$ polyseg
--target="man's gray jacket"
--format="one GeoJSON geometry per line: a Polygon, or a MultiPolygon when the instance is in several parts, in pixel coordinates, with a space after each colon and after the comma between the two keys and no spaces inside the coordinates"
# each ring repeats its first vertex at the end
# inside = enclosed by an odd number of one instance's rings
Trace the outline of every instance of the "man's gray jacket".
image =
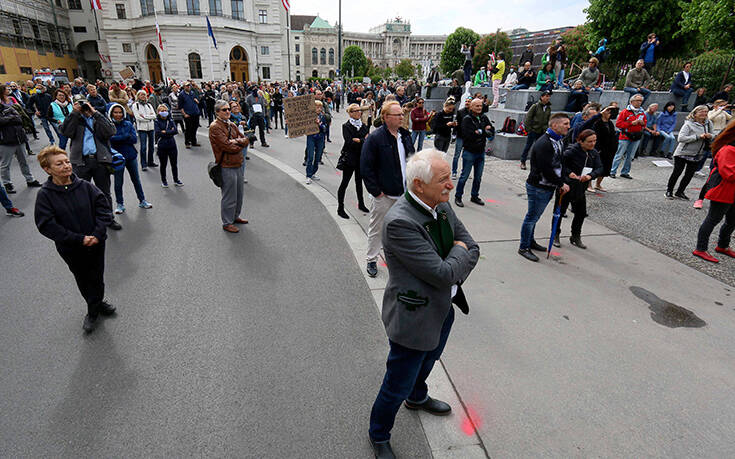
{"type": "MultiPolygon", "coordinates": [[[[88,129],[83,115],[77,111],[73,111],[66,118],[61,127],[61,132],[64,136],[68,137],[71,143],[69,150],[70,162],[74,165],[79,165],[83,163],[83,147],[85,130],[88,129]]],[[[111,153],[109,147],[109,140],[116,132],[116,128],[110,120],[97,110],[93,114],[93,132],[95,141],[97,162],[110,164],[112,162],[111,153]]]]}
{"type": "Polygon", "coordinates": [[[436,209],[439,219],[447,219],[453,232],[452,239],[466,243],[468,250],[456,244],[452,246],[445,258],[441,257],[439,248],[427,229],[434,219],[428,211],[408,201],[405,194],[392,207],[385,216],[382,234],[382,240],[389,276],[383,299],[382,317],[389,340],[408,348],[423,351],[432,351],[439,343],[441,329],[453,302],[466,314],[468,307],[461,286],[477,263],[479,256],[479,247],[456,216],[449,203],[440,203],[436,209]],[[452,285],[461,284],[453,300],[451,296],[452,285]]]}

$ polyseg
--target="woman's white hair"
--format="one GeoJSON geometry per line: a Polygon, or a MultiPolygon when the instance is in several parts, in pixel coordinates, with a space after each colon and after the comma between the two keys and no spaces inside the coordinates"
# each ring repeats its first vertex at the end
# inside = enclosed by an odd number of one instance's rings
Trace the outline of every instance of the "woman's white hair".
{"type": "Polygon", "coordinates": [[[408,188],[414,192],[414,179],[418,178],[426,184],[430,183],[433,178],[433,174],[432,163],[436,160],[446,161],[445,155],[442,151],[435,149],[427,149],[419,151],[409,158],[406,165],[406,180],[408,188]]]}

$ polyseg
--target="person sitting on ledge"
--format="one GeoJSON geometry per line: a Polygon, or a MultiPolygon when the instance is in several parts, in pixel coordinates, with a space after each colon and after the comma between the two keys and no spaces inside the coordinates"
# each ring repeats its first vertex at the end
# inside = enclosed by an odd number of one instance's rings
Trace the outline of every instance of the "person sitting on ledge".
{"type": "Polygon", "coordinates": [[[581,73],[579,77],[587,91],[592,91],[592,90],[601,92],[603,90],[598,83],[600,76],[600,72],[598,67],[599,61],[596,57],[591,57],[589,60],[588,67],[584,69],[581,73]]]}
{"type": "Polygon", "coordinates": [[[644,105],[651,92],[648,88],[651,81],[651,78],[648,72],[644,67],[644,63],[643,59],[639,59],[636,63],[634,68],[629,71],[626,77],[624,91],[632,96],[640,93],[643,97],[643,103],[644,105]]]}
{"type": "Polygon", "coordinates": [[[536,83],[536,73],[531,67],[531,62],[527,60],[519,72],[517,84],[510,89],[513,90],[528,89],[536,83]]]}
{"type": "Polygon", "coordinates": [[[553,65],[551,62],[547,62],[544,66],[542,70],[539,71],[536,81],[536,90],[543,91],[552,90],[554,86],[555,75],[553,69],[553,65]]]}

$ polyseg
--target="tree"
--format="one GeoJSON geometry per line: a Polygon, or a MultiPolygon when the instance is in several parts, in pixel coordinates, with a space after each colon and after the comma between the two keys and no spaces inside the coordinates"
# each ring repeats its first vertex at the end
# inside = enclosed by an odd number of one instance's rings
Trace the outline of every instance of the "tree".
{"type": "Polygon", "coordinates": [[[459,27],[447,37],[441,55],[440,68],[443,73],[450,74],[456,70],[462,68],[465,58],[461,51],[461,44],[474,45],[479,41],[480,37],[477,33],[470,29],[462,27],[459,27]]]}
{"type": "Polygon", "coordinates": [[[577,64],[584,68],[584,63],[587,62],[590,56],[589,51],[595,52],[597,48],[594,44],[594,40],[589,36],[587,25],[583,25],[574,28],[563,33],[561,37],[566,47],[568,62],[577,64]]]}
{"type": "Polygon", "coordinates": [[[342,75],[359,76],[364,76],[368,66],[368,61],[363,51],[359,46],[352,45],[345,48],[343,56],[342,67],[342,75]],[[354,68],[354,74],[352,73],[354,68]]]}
{"type": "Polygon", "coordinates": [[[735,0],[692,0],[686,2],[680,1],[679,5],[682,9],[682,20],[679,24],[681,28],[678,34],[696,33],[703,38],[697,41],[702,50],[715,48],[732,49],[735,42],[735,0]]]}
{"type": "Polygon", "coordinates": [[[497,49],[496,46],[496,33],[485,35],[477,42],[473,59],[473,70],[476,71],[482,67],[487,65],[490,53],[496,50],[496,58],[499,52],[504,52],[506,67],[508,71],[512,58],[511,41],[508,35],[504,32],[500,32],[497,36],[497,49]]]}
{"type": "Polygon", "coordinates": [[[382,70],[382,76],[384,80],[389,80],[393,74],[393,70],[389,67],[391,66],[386,66],[386,68],[382,70]]]}
{"type": "Polygon", "coordinates": [[[586,10],[589,28],[592,41],[596,43],[600,38],[607,38],[611,59],[615,60],[632,61],[638,59],[640,47],[649,33],[656,33],[662,45],[657,49],[657,57],[665,57],[685,54],[695,43],[693,33],[678,33],[682,16],[682,8],[678,0],[661,0],[645,3],[638,0],[590,0],[590,5],[586,10]]]}
{"type": "Polygon", "coordinates": [[[414,77],[416,72],[416,68],[412,63],[410,59],[403,59],[395,66],[394,70],[395,74],[401,79],[406,79],[414,77]]]}

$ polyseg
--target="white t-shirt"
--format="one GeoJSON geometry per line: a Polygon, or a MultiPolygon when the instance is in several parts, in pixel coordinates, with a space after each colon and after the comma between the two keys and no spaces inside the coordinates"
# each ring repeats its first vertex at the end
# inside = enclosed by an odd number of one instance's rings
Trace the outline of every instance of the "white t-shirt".
{"type": "MultiPolygon", "coordinates": [[[[397,136],[397,145],[402,175],[402,180],[404,192],[406,189],[406,154],[404,145],[403,145],[400,133],[397,136]]],[[[388,196],[394,199],[399,199],[401,196],[388,196]]]]}

